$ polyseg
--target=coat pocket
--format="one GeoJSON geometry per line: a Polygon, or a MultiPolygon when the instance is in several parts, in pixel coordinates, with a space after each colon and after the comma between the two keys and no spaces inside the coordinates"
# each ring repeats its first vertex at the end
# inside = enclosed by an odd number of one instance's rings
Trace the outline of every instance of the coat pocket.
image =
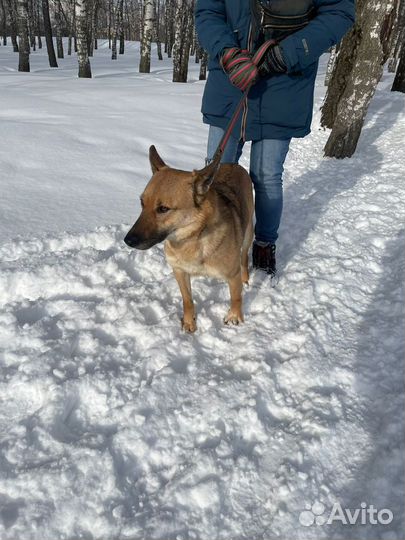
{"type": "MultiPolygon", "coordinates": [[[[260,100],[260,124],[270,124],[295,129],[304,128],[310,124],[312,116],[313,106],[314,87],[317,69],[317,66],[311,66],[299,74],[289,75],[281,75],[270,77],[267,81],[263,81],[267,87],[262,89],[260,100]]],[[[257,92],[261,89],[257,87],[257,92]]]]}

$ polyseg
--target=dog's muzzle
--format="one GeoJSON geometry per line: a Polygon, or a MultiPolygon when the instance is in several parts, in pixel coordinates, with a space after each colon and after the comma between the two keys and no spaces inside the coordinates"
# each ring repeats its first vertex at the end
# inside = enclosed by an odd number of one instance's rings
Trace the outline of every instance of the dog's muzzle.
{"type": "Polygon", "coordinates": [[[166,232],[154,237],[148,238],[146,239],[130,232],[125,236],[124,241],[129,247],[141,250],[145,250],[150,248],[155,245],[165,240],[167,236],[166,232]]]}
{"type": "Polygon", "coordinates": [[[127,234],[124,239],[124,241],[128,247],[135,248],[141,243],[141,239],[136,236],[132,234],[127,234]]]}

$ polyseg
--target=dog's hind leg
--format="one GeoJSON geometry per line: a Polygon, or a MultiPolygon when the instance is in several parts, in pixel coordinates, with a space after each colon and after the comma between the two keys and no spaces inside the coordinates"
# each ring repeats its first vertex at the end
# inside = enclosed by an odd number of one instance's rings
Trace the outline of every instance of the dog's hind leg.
{"type": "Polygon", "coordinates": [[[241,256],[241,276],[243,284],[248,284],[249,279],[248,260],[248,256],[249,250],[253,240],[253,221],[251,218],[248,223],[242,245],[241,256]]]}
{"type": "Polygon", "coordinates": [[[231,304],[228,313],[224,319],[225,324],[231,323],[236,325],[244,321],[242,313],[242,285],[241,274],[239,271],[236,275],[228,280],[229,290],[230,290],[231,304]]]}
{"type": "Polygon", "coordinates": [[[190,275],[182,270],[173,268],[173,271],[181,292],[183,301],[183,316],[181,320],[183,330],[190,333],[194,332],[197,328],[196,323],[195,310],[193,301],[192,296],[190,275]]]}

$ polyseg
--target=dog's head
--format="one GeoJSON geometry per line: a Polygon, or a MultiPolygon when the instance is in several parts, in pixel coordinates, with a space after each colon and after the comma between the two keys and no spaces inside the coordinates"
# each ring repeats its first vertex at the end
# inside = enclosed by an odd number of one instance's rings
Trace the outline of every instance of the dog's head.
{"type": "Polygon", "coordinates": [[[142,210],[139,217],[124,239],[125,243],[132,248],[147,249],[169,237],[178,240],[187,235],[187,231],[193,229],[203,217],[202,207],[213,181],[214,176],[219,164],[220,157],[201,170],[189,172],[173,169],[166,165],[157,152],[155,147],[151,146],[149,150],[149,158],[153,175],[141,196],[141,204],[142,210]]]}

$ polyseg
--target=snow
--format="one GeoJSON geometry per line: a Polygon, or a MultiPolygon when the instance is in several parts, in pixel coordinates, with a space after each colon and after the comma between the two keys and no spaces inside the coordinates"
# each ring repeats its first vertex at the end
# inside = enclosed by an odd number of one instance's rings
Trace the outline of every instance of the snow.
{"type": "MultiPolygon", "coordinates": [[[[328,133],[319,129],[319,112],[315,114],[312,135],[293,143],[286,165],[284,218],[278,248],[281,276],[277,288],[271,288],[262,274],[254,274],[244,294],[245,324],[235,328],[222,325],[229,299],[226,284],[200,277],[193,282],[199,329],[194,336],[180,332],[181,299],[160,245],[146,252],[129,251],[121,240],[139,212],[138,198],[150,175],[146,149],[153,142],[170,165],[187,169],[203,167],[207,129],[201,123],[199,110],[203,84],[193,63],[189,84],[171,84],[170,60],[153,61],[151,75],[137,74],[138,46],[128,42],[125,56],[112,63],[105,42],[92,60],[93,80],[77,80],[75,58],[61,59],[59,70],[48,69],[44,50],[31,55],[31,74],[16,73],[17,60],[10,47],[0,47],[2,96],[0,162],[1,179],[0,220],[0,536],[1,540],[110,539],[368,539],[403,539],[404,449],[403,321],[404,317],[404,212],[405,115],[402,95],[388,92],[393,77],[385,75],[374,100],[355,157],[340,162],[321,158],[328,133]],[[337,502],[347,509],[361,508],[361,503],[391,510],[395,516],[389,525],[326,523],[320,513],[337,502]]],[[[316,111],[321,105],[326,58],[316,88],[316,111]]]]}

